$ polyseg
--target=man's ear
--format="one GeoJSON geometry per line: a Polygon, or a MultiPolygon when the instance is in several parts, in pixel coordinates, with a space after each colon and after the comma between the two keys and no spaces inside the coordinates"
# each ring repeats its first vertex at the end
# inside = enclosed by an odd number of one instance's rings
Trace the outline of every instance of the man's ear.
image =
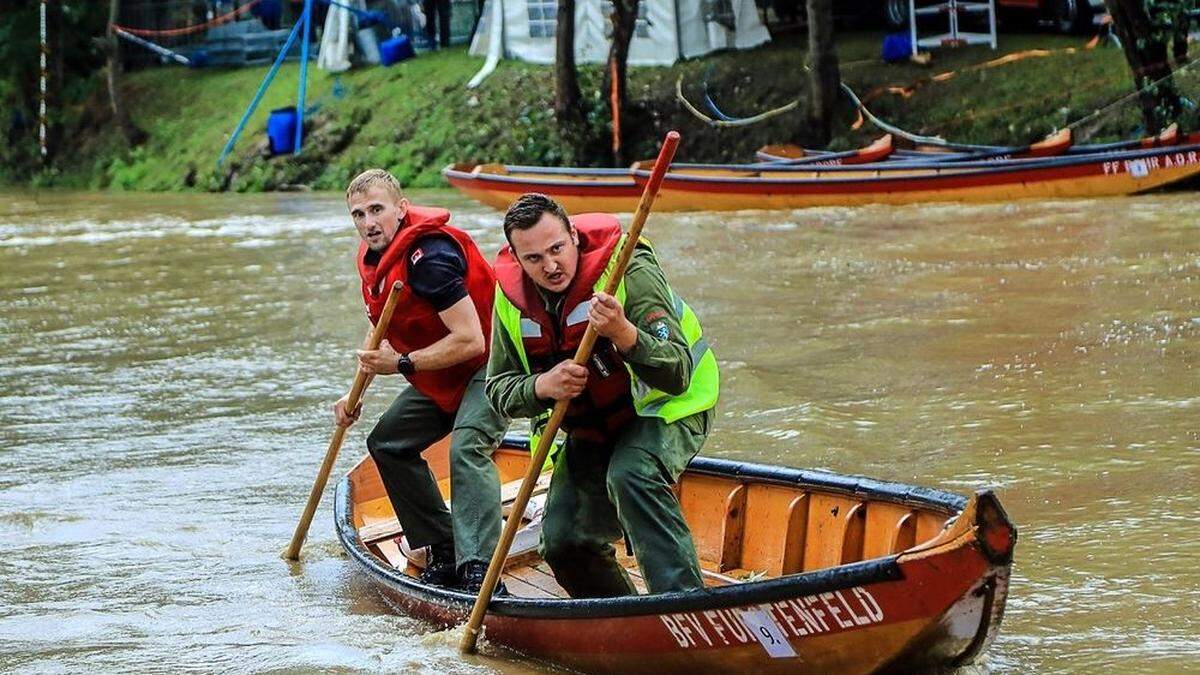
{"type": "Polygon", "coordinates": [[[401,197],[396,204],[399,214],[399,220],[403,221],[407,214],[407,212],[410,206],[410,202],[405,197],[401,197]]]}
{"type": "Polygon", "coordinates": [[[579,244],[579,235],[577,230],[573,224],[568,223],[569,232],[572,242],[577,248],[579,244]]]}

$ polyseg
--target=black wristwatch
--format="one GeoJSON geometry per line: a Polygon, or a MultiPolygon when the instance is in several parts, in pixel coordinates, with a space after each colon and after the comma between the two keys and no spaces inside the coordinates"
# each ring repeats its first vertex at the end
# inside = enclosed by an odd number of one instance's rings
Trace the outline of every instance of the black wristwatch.
{"type": "Polygon", "coordinates": [[[413,363],[408,354],[403,353],[399,355],[397,363],[397,373],[405,375],[411,375],[416,371],[413,363]]]}

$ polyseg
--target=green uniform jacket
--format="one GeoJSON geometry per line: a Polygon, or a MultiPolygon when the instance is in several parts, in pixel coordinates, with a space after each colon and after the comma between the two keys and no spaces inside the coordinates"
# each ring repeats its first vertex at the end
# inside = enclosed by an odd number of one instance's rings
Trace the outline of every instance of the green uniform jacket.
{"type": "MultiPolygon", "coordinates": [[[[688,389],[694,367],[686,338],[673,311],[671,292],[664,275],[653,253],[643,248],[637,248],[625,272],[626,300],[624,308],[626,318],[636,326],[638,335],[634,347],[623,357],[639,379],[650,386],[672,395],[680,395],[688,389]]],[[[547,411],[554,404],[554,400],[540,400],[536,397],[534,384],[537,374],[526,374],[512,344],[499,319],[494,314],[490,355],[487,370],[486,394],[493,407],[503,416],[513,418],[533,418],[547,411]]],[[[549,314],[558,318],[561,308],[560,298],[538,288],[549,314]]],[[[696,414],[679,420],[698,433],[703,433],[702,422],[696,414]]]]}

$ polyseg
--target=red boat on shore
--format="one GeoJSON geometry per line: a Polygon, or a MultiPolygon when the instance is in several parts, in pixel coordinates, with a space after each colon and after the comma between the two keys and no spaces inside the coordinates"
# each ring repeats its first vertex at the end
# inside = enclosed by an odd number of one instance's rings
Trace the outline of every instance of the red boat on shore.
{"type": "MultiPolygon", "coordinates": [[[[749,672],[816,672],[865,673],[959,666],[973,661],[995,637],[1004,610],[1016,532],[993,493],[984,492],[967,497],[941,491],[850,476],[697,457],[676,486],[678,497],[692,532],[708,587],[696,591],[597,599],[569,599],[534,550],[511,556],[502,577],[511,594],[493,599],[483,628],[486,642],[530,657],[584,672],[642,673],[749,672]]],[[[397,610],[444,627],[462,623],[471,611],[473,595],[419,583],[417,566],[398,544],[401,532],[372,461],[366,457],[339,483],[335,503],[336,533],[351,559],[397,610]]],[[[510,438],[493,456],[504,481],[518,481],[530,460],[527,442],[510,438]]],[[[448,495],[447,445],[443,442],[425,453],[448,495]]],[[[640,589],[642,578],[633,560],[618,556],[640,589]]],[[[502,492],[516,492],[509,482],[502,492]]]]}
{"type": "MultiPolygon", "coordinates": [[[[936,202],[1005,202],[1023,199],[1089,198],[1136,194],[1191,179],[1200,173],[1200,143],[1083,154],[1066,154],[1043,158],[930,162],[894,161],[865,165],[816,167],[763,164],[734,165],[673,164],[664,179],[654,207],[659,211],[727,211],[757,209],[793,209],[820,206],[853,206],[869,204],[903,205],[936,202]]],[[[634,176],[641,185],[649,174],[643,165],[635,165],[634,176]]]]}
{"type": "MultiPolygon", "coordinates": [[[[932,162],[1051,157],[1066,154],[1085,154],[1165,147],[1174,145],[1200,143],[1200,134],[1180,135],[1177,124],[1172,124],[1156,136],[1099,144],[1075,145],[1070,129],[1062,129],[1037,142],[1020,146],[1000,146],[976,145],[948,142],[938,145],[908,143],[908,147],[897,147],[889,156],[892,160],[901,161],[927,160],[932,162]]],[[[793,144],[775,144],[761,147],[756,153],[756,159],[761,162],[795,165],[819,161],[823,156],[839,154],[808,150],[793,144]]],[[[846,151],[852,155],[861,156],[864,150],[846,151]]],[[[865,163],[860,161],[844,161],[840,164],[865,163]]]]}
{"type": "Polygon", "coordinates": [[[528,192],[539,192],[552,196],[570,213],[595,212],[619,213],[634,211],[641,194],[630,169],[616,169],[565,167],[561,168],[495,164],[460,164],[447,165],[442,171],[442,175],[451,185],[470,198],[503,211],[519,196],[528,192]]]}
{"type": "MultiPolygon", "coordinates": [[[[813,154],[781,161],[746,164],[672,164],[654,206],[657,211],[718,211],[940,202],[982,202],[1027,199],[1098,197],[1136,194],[1187,180],[1200,173],[1200,134],[1181,135],[1174,126],[1155,137],[1102,145],[1072,146],[1070,133],[1064,131],[1024,148],[962,146],[963,152],[897,151],[888,135],[869,146],[851,152],[813,154]]],[[[570,212],[633,212],[649,171],[644,161],[625,169],[553,168],[493,164],[455,164],[442,170],[450,184],[476,200],[502,210],[525,192],[542,192],[555,198],[570,212]]]]}
{"type": "Polygon", "coordinates": [[[896,148],[892,134],[886,134],[865,147],[854,150],[840,152],[812,151],[796,145],[766,145],[757,152],[757,157],[760,161],[781,163],[795,166],[799,165],[830,166],[866,164],[882,161],[892,156],[896,148]]]}

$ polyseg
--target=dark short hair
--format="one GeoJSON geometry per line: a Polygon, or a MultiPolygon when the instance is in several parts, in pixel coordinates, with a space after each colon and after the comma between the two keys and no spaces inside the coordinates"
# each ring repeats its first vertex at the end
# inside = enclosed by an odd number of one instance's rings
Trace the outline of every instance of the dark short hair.
{"type": "Polygon", "coordinates": [[[551,213],[561,220],[565,227],[570,231],[570,224],[568,216],[562,206],[549,196],[539,193],[526,193],[511,204],[505,215],[503,226],[506,239],[511,243],[511,231],[516,230],[526,230],[534,227],[545,213],[551,213]]]}

